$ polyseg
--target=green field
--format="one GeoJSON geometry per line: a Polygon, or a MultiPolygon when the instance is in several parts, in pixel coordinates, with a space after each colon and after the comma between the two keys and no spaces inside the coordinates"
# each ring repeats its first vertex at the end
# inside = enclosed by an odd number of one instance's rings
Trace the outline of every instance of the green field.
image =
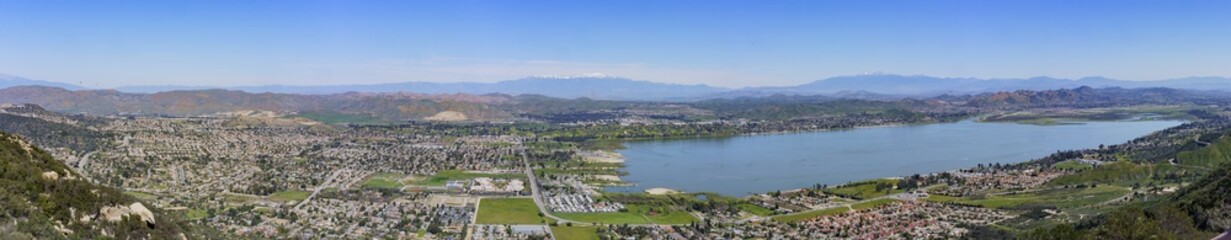
{"type": "Polygon", "coordinates": [[[597,233],[597,227],[589,226],[591,227],[571,227],[555,226],[551,228],[552,233],[556,239],[567,240],[596,240],[600,239],[597,233]]]}
{"type": "Polygon", "coordinates": [[[1029,204],[1053,206],[1061,208],[1075,208],[1093,205],[1114,199],[1129,193],[1129,190],[1122,187],[1106,185],[1102,185],[1092,188],[1080,188],[1058,189],[1035,192],[987,196],[982,198],[972,197],[958,198],[940,195],[932,195],[925,199],[926,201],[939,202],[950,202],[974,205],[991,208],[1010,208],[1029,204]]]}
{"type": "Polygon", "coordinates": [[[745,212],[759,216],[764,216],[773,215],[774,211],[754,204],[748,203],[741,203],[736,205],[739,209],[745,212]]]}
{"type": "Polygon", "coordinates": [[[842,207],[836,207],[832,208],[808,211],[789,214],[772,217],[773,220],[781,222],[793,222],[805,220],[823,216],[831,215],[835,215],[848,212],[851,209],[843,205],[842,207]]]}
{"type": "Polygon", "coordinates": [[[303,112],[298,114],[287,116],[288,117],[295,117],[304,118],[319,122],[330,124],[344,124],[348,123],[357,124],[382,124],[397,123],[394,121],[389,121],[371,115],[343,113],[330,111],[313,111],[311,112],[303,112]]]}
{"type": "Polygon", "coordinates": [[[364,188],[380,188],[399,189],[404,186],[401,181],[404,175],[397,173],[376,173],[369,176],[363,181],[362,186],[364,188]]]}
{"type": "Polygon", "coordinates": [[[1082,163],[1076,160],[1068,160],[1061,162],[1057,163],[1052,166],[1054,168],[1064,170],[1072,170],[1076,171],[1085,170],[1093,167],[1089,164],[1082,163]]]}
{"type": "Polygon", "coordinates": [[[607,224],[687,224],[696,221],[696,218],[687,212],[678,210],[665,206],[656,206],[654,207],[643,205],[630,204],[625,207],[629,210],[625,212],[599,213],[552,213],[556,216],[566,219],[583,222],[607,224]]]}
{"type": "Polygon", "coordinates": [[[1117,161],[1098,166],[1078,173],[1062,176],[1052,180],[1048,184],[1054,186],[1085,184],[1093,184],[1091,183],[1106,184],[1117,183],[1126,184],[1145,179],[1151,175],[1148,167],[1133,163],[1129,161],[1117,161]]]}
{"type": "Polygon", "coordinates": [[[825,190],[825,192],[838,195],[853,197],[861,199],[867,199],[879,197],[891,194],[901,193],[905,191],[897,189],[895,189],[891,186],[896,186],[898,180],[894,179],[879,179],[877,180],[872,180],[853,183],[825,190]],[[891,187],[882,187],[882,191],[877,191],[877,185],[879,184],[883,186],[887,185],[891,187]]]}
{"type": "Polygon", "coordinates": [[[502,178],[521,178],[523,179],[527,176],[518,173],[504,174],[472,173],[459,170],[443,170],[428,178],[415,183],[416,185],[433,186],[444,186],[448,181],[474,179],[479,177],[502,178]]]}
{"type": "Polygon", "coordinates": [[[899,201],[894,199],[885,198],[883,199],[879,199],[863,202],[852,204],[851,207],[856,210],[860,210],[872,208],[893,203],[899,201]]]}
{"type": "Polygon", "coordinates": [[[254,201],[255,199],[246,195],[243,195],[231,193],[224,193],[220,195],[226,203],[237,204],[243,204],[254,201]]]}
{"type": "Polygon", "coordinates": [[[272,201],[278,202],[301,201],[307,198],[311,193],[307,191],[279,191],[281,192],[276,192],[267,197],[272,201]]]}
{"type": "Polygon", "coordinates": [[[539,211],[533,200],[529,198],[483,198],[480,203],[476,219],[476,224],[540,224],[544,222],[545,218],[539,216],[539,211]]]}

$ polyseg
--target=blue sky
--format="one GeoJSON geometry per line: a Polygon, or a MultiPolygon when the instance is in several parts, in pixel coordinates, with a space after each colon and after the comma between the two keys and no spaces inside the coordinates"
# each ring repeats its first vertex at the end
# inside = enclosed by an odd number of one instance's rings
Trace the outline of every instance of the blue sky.
{"type": "Polygon", "coordinates": [[[1148,80],[1196,76],[1231,76],[1231,1],[860,1],[838,2],[804,1],[170,1],[47,1],[0,1],[0,73],[99,87],[158,84],[226,86],[276,84],[318,85],[421,81],[446,82],[468,81],[489,82],[535,75],[561,75],[599,73],[654,81],[735,87],[794,85],[834,76],[875,72],[960,77],[1003,78],[1046,76],[1073,78],[1096,75],[1129,80],[1148,80]]]}

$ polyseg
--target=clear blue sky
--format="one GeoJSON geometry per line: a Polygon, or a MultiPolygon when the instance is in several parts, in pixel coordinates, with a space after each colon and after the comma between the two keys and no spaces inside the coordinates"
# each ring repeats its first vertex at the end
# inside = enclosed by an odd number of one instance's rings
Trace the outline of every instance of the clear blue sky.
{"type": "Polygon", "coordinates": [[[1231,1],[855,1],[845,2],[795,1],[396,1],[39,1],[0,1],[0,73],[100,87],[157,84],[229,86],[271,84],[321,85],[413,81],[499,81],[531,75],[560,75],[597,73],[664,82],[697,83],[734,87],[754,85],[793,85],[830,77],[876,71],[954,77],[1008,78],[1044,76],[1072,78],[1096,75],[1137,81],[1194,76],[1231,76],[1231,1]]]}

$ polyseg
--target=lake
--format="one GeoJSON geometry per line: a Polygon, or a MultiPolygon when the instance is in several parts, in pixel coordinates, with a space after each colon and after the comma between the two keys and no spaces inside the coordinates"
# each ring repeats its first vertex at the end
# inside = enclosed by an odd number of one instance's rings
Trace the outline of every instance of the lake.
{"type": "Polygon", "coordinates": [[[621,178],[637,186],[607,187],[608,192],[639,192],[646,188],[663,187],[689,192],[713,192],[733,197],[778,190],[808,187],[818,183],[832,185],[861,180],[937,172],[972,167],[980,163],[1015,163],[1039,158],[1061,150],[1096,148],[1101,144],[1118,144],[1163,129],[1179,125],[1184,121],[1130,121],[1084,122],[1080,124],[1038,125],[1011,123],[985,123],[968,120],[954,123],[948,123],[782,134],[738,136],[734,137],[632,141],[624,143],[626,149],[618,151],[626,158],[626,170],[629,174],[621,178]]]}

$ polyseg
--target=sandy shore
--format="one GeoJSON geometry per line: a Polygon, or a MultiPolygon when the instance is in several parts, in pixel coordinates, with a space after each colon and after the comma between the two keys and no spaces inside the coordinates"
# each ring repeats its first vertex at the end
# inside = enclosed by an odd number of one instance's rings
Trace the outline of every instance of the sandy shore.
{"type": "Polygon", "coordinates": [[[610,151],[603,151],[588,151],[580,152],[580,154],[583,158],[583,160],[588,162],[611,163],[622,163],[626,160],[623,156],[618,153],[610,151]]]}
{"type": "Polygon", "coordinates": [[[666,188],[650,188],[643,190],[646,192],[653,195],[664,195],[669,194],[680,193],[680,191],[672,189],[666,188]]]}

